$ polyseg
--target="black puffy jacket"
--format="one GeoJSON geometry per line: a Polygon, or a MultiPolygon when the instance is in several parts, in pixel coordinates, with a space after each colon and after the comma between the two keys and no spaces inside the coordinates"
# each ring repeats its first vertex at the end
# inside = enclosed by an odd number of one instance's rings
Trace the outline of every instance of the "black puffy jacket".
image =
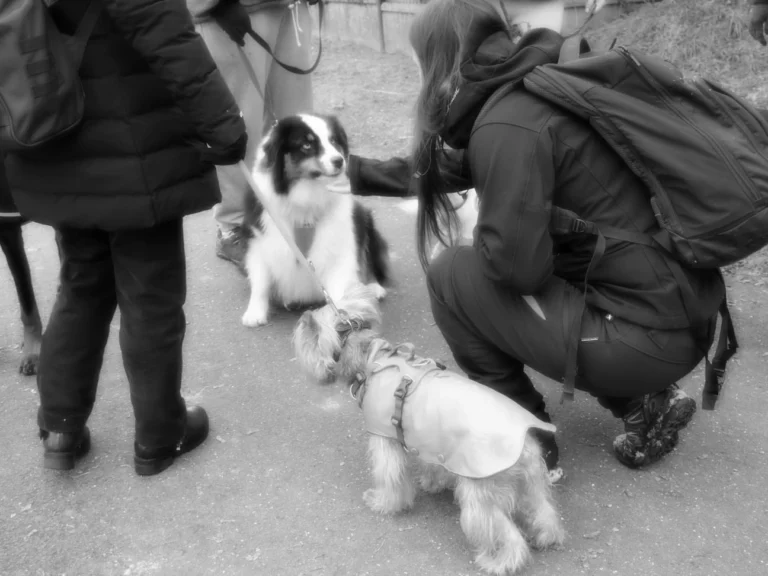
{"type": "MultiPolygon", "coordinates": [[[[9,154],[5,163],[16,206],[29,219],[49,225],[112,230],[151,227],[155,224],[207,209],[221,199],[214,166],[200,163],[199,154],[189,140],[203,141],[212,146],[229,146],[244,133],[245,127],[237,107],[200,36],[196,33],[184,0],[92,0],[102,4],[102,10],[84,53],[80,74],[86,97],[84,118],[80,126],[70,134],[32,152],[9,154]]],[[[60,31],[73,34],[89,0],[60,0],[50,9],[60,31]]]]}

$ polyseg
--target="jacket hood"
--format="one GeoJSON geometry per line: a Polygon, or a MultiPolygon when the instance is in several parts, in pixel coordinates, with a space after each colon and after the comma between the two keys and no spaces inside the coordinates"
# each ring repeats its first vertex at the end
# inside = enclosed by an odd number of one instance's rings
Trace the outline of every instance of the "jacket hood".
{"type": "Polygon", "coordinates": [[[445,126],[440,135],[445,142],[453,148],[463,149],[467,147],[472,128],[484,104],[493,93],[504,84],[522,78],[537,66],[558,61],[560,49],[564,38],[558,33],[546,28],[533,29],[525,35],[515,44],[506,32],[498,32],[488,37],[475,47],[470,43],[461,67],[462,85],[449,106],[445,126]]]}

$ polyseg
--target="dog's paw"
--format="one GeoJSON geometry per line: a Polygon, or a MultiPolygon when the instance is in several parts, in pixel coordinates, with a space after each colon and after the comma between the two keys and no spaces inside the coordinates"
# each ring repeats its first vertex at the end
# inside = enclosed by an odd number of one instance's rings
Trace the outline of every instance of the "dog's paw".
{"type": "Polygon", "coordinates": [[[565,531],[559,520],[540,530],[534,537],[531,542],[531,544],[535,549],[540,550],[551,548],[558,549],[562,549],[565,538],[565,531]]]}
{"type": "Polygon", "coordinates": [[[268,311],[264,310],[248,308],[242,317],[242,324],[247,327],[258,327],[267,324],[268,316],[268,311]]]}
{"type": "Polygon", "coordinates": [[[42,326],[38,325],[25,328],[23,347],[23,353],[19,368],[19,373],[29,376],[37,374],[37,367],[38,363],[42,337],[42,326]]]}
{"type": "Polygon", "coordinates": [[[28,376],[35,375],[37,372],[37,367],[39,359],[39,353],[32,353],[30,354],[25,354],[22,358],[19,368],[19,373],[28,376]]]}
{"type": "Polygon", "coordinates": [[[372,488],[365,491],[363,495],[363,499],[366,504],[372,511],[383,514],[393,514],[402,511],[409,507],[405,499],[396,494],[392,494],[382,490],[377,490],[372,488]]]}
{"type": "Polygon", "coordinates": [[[372,289],[374,295],[377,300],[383,300],[387,294],[387,290],[382,286],[378,283],[372,283],[367,286],[372,289]]]}
{"type": "Polygon", "coordinates": [[[475,563],[484,571],[490,574],[501,576],[518,573],[531,559],[531,554],[527,544],[524,540],[514,543],[504,542],[496,549],[485,550],[476,556],[475,563]]]}
{"type": "Polygon", "coordinates": [[[550,484],[553,485],[565,479],[566,475],[561,467],[557,467],[547,471],[547,476],[550,484]]]}

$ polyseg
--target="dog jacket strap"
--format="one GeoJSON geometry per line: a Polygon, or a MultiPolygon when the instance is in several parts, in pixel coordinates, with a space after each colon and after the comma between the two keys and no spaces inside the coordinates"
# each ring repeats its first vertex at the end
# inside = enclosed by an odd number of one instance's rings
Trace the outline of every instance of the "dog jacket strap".
{"type": "Polygon", "coordinates": [[[403,446],[407,448],[404,437],[402,425],[403,411],[404,403],[410,386],[413,382],[413,379],[409,375],[404,375],[401,379],[400,383],[394,393],[395,399],[395,409],[391,421],[395,428],[398,440],[403,446]]]}

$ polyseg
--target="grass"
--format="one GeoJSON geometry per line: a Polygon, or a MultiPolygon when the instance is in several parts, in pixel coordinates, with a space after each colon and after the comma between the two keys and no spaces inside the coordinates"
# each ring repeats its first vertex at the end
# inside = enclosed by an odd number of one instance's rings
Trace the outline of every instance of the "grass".
{"type": "Polygon", "coordinates": [[[678,66],[686,75],[706,77],[719,83],[760,107],[768,107],[768,48],[761,46],[748,33],[749,3],[744,0],[665,0],[657,3],[649,3],[611,22],[595,22],[584,33],[596,49],[607,49],[613,40],[649,54],[661,56],[678,66]]]}

